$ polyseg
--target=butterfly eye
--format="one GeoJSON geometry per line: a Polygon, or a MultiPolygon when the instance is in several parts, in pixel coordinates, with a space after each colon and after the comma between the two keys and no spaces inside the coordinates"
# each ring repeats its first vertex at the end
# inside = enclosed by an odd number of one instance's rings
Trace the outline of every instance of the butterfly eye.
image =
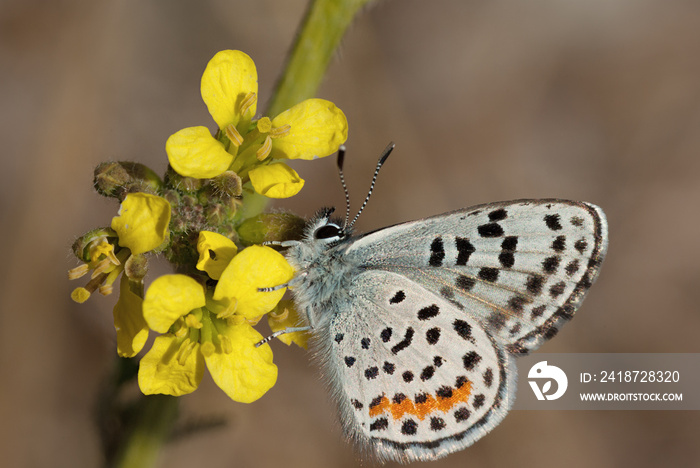
{"type": "Polygon", "coordinates": [[[314,238],[319,239],[323,239],[338,238],[342,237],[342,231],[340,227],[334,224],[327,224],[319,228],[314,231],[314,238]]]}

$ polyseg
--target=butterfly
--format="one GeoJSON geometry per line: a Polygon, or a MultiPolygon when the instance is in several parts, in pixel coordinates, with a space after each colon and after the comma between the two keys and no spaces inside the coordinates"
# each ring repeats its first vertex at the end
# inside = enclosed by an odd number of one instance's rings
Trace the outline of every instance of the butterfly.
{"type": "MultiPolygon", "coordinates": [[[[332,218],[333,209],[322,209],[307,223],[302,240],[276,243],[286,248],[285,256],[298,273],[288,285],[305,324],[273,334],[304,330],[311,332],[319,361],[338,409],[344,433],[363,451],[383,461],[392,460],[403,462],[436,459],[471,445],[500,423],[514,403],[517,371],[514,357],[534,350],[554,336],[564,323],[570,320],[596,278],[607,249],[607,225],[603,210],[591,204],[557,199],[507,201],[481,205],[380,229],[363,235],[352,235],[353,221],[332,218]]],[[[364,208],[381,167],[394,145],[389,146],[379,161],[364,208]]],[[[343,188],[342,147],[338,160],[343,188]]]]}

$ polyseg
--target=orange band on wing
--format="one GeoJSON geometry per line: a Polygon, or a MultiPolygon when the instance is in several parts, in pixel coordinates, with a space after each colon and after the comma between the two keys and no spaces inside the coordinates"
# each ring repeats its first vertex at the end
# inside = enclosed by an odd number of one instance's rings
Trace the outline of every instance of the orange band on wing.
{"type": "Polygon", "coordinates": [[[427,394],[424,401],[419,402],[406,398],[399,402],[392,402],[384,395],[377,404],[370,406],[369,411],[369,416],[374,417],[386,412],[391,413],[393,419],[397,420],[401,418],[406,414],[413,415],[417,417],[421,420],[436,410],[441,411],[445,413],[458,404],[467,401],[471,393],[471,382],[467,381],[456,388],[451,389],[451,394],[448,396],[433,395],[427,394]]]}

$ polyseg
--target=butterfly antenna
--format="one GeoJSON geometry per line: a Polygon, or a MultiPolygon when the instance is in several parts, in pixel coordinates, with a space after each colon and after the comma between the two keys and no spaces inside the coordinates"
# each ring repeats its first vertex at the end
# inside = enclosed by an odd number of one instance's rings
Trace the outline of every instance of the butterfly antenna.
{"type": "Polygon", "coordinates": [[[344,158],[346,149],[344,145],[340,145],[338,150],[337,163],[340,180],[344,191],[346,204],[346,214],[344,223],[343,228],[347,227],[349,219],[350,213],[350,201],[349,192],[345,180],[343,170],[344,158]]]}
{"type": "Polygon", "coordinates": [[[393,150],[395,146],[394,142],[390,142],[384,150],[378,161],[371,183],[368,193],[361,207],[349,226],[352,227],[366,206],[371,196],[373,190],[380,170],[382,166],[385,162],[390,154],[393,150]]]}

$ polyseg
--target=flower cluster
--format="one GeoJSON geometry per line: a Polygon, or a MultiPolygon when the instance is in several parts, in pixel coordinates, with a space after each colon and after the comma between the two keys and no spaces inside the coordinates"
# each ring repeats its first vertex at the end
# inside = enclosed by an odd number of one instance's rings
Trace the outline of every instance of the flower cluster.
{"type": "MultiPolygon", "coordinates": [[[[201,81],[201,95],[219,129],[212,135],[206,127],[191,127],[178,131],[167,140],[166,149],[170,165],[163,181],[146,167],[134,162],[103,162],[95,171],[95,187],[102,195],[118,198],[122,204],[110,227],[92,230],[75,241],[74,252],[84,263],[68,272],[72,280],[93,272],[87,284],[74,290],[71,297],[77,302],[85,302],[94,291],[109,295],[120,275],[119,298],[113,310],[119,356],[135,357],[146,345],[150,331],[159,334],[140,362],[138,384],[145,394],[185,395],[197,389],[206,367],[217,385],[235,401],[250,402],[259,398],[276,382],[277,372],[269,345],[254,346],[264,338],[254,327],[265,314],[272,332],[295,325],[298,318],[289,301],[280,301],[295,272],[282,255],[268,246],[255,245],[261,241],[294,237],[301,220],[287,213],[253,215],[255,210],[246,208],[247,195],[256,193],[272,199],[294,196],[305,183],[282,159],[313,159],[333,154],[347,138],[347,122],[342,112],[332,103],[321,99],[308,99],[277,116],[256,118],[257,74],[253,61],[244,52],[227,50],[217,53],[206,68],[201,81]],[[176,267],[177,273],[159,276],[144,290],[148,258],[159,253],[176,267]]],[[[279,336],[282,341],[306,346],[306,336],[302,332],[279,336]]]]}
{"type": "Polygon", "coordinates": [[[273,118],[265,117],[254,120],[257,102],[257,74],[253,61],[243,51],[221,51],[210,61],[204,72],[201,83],[202,97],[219,129],[214,138],[206,127],[188,127],[172,135],[165,144],[170,164],[182,176],[198,178],[215,178],[232,169],[243,180],[249,180],[256,192],[271,198],[285,198],[295,195],[305,183],[295,171],[278,159],[314,159],[332,154],[347,139],[347,122],[343,113],[331,102],[320,99],[307,99],[273,118]]]}

